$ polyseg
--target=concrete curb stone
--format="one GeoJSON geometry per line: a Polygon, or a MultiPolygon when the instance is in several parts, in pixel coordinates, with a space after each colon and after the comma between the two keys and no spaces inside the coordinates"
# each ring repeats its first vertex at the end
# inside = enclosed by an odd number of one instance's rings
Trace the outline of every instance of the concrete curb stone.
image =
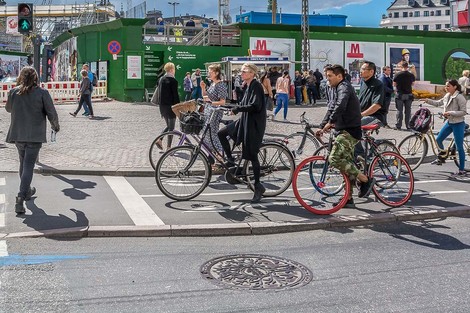
{"type": "Polygon", "coordinates": [[[158,226],[90,226],[87,233],[88,237],[171,237],[171,225],[160,225],[158,226]]]}
{"type": "Polygon", "coordinates": [[[235,224],[210,224],[188,225],[171,225],[171,235],[174,236],[224,236],[231,235],[229,236],[251,235],[251,226],[247,223],[239,223],[235,224]]]}

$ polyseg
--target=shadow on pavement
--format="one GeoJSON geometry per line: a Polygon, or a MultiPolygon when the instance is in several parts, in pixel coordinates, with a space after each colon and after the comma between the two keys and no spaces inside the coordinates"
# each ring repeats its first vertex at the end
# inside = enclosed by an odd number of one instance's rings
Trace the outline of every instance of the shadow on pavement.
{"type": "Polygon", "coordinates": [[[90,196],[90,195],[82,191],[81,189],[94,189],[96,185],[96,183],[91,181],[84,181],[80,179],[69,179],[61,175],[53,175],[54,177],[67,183],[71,185],[73,187],[71,188],[67,188],[62,190],[63,193],[68,197],[75,200],[83,200],[90,196]]]}
{"type": "MultiPolygon", "coordinates": [[[[43,209],[38,207],[34,202],[35,197],[32,200],[27,202],[26,206],[29,211],[31,211],[31,215],[26,211],[27,214],[18,216],[18,217],[23,219],[22,223],[37,231],[53,229],[71,228],[78,227],[85,227],[89,226],[89,221],[85,214],[81,211],[74,209],[70,209],[75,215],[76,221],[60,213],[58,216],[48,215],[43,209]]],[[[60,238],[57,239],[61,240],[60,238]]]]}

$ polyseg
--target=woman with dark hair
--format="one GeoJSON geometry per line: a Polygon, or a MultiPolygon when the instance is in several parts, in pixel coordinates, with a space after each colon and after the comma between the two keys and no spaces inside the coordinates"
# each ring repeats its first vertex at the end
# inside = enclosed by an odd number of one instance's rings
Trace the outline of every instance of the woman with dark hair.
{"type": "MultiPolygon", "coordinates": [[[[272,112],[273,110],[273,102],[272,97],[273,99],[273,93],[269,77],[268,76],[268,72],[266,71],[261,71],[261,75],[260,82],[262,85],[264,93],[267,110],[272,112]]],[[[274,113],[269,113],[268,116],[270,116],[274,117],[274,113]]]]}
{"type": "MultiPolygon", "coordinates": [[[[210,86],[206,89],[206,85],[204,81],[201,81],[202,94],[205,102],[207,103],[204,108],[204,113],[207,120],[209,118],[215,106],[225,105],[225,101],[228,95],[227,85],[222,81],[220,64],[213,64],[208,67],[208,77],[211,82],[210,86]]],[[[217,111],[211,120],[210,129],[210,136],[212,139],[212,143],[208,135],[204,140],[207,145],[220,152],[222,152],[222,147],[217,134],[219,129],[219,125],[223,115],[223,111],[217,111]]]]}
{"type": "MultiPolygon", "coordinates": [[[[443,115],[447,120],[437,135],[436,140],[439,148],[443,149],[443,142],[452,132],[459,156],[459,171],[452,176],[466,176],[465,167],[465,153],[463,145],[463,142],[465,130],[465,115],[467,114],[466,101],[465,97],[461,94],[461,87],[457,80],[453,79],[446,82],[445,89],[447,93],[445,95],[442,99],[438,100],[424,99],[425,103],[437,106],[443,106],[443,115]]],[[[445,162],[444,158],[438,156],[438,159],[432,162],[432,164],[441,165],[445,162]]]]}
{"type": "Polygon", "coordinates": [[[19,214],[25,213],[24,202],[30,200],[37,190],[31,186],[34,166],[38,156],[42,143],[47,142],[46,137],[46,116],[49,121],[53,131],[58,132],[60,128],[57,114],[50,95],[48,91],[38,86],[39,82],[37,73],[33,67],[26,66],[22,69],[18,81],[18,86],[10,90],[5,108],[11,115],[11,122],[6,141],[9,143],[15,143],[18,151],[20,164],[19,170],[20,182],[19,192],[16,198],[15,212],[19,214]]]}

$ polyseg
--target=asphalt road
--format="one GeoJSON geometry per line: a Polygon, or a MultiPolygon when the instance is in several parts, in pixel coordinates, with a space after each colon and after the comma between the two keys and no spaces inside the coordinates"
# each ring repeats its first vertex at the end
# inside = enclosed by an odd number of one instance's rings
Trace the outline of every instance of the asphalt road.
{"type": "MultiPolygon", "coordinates": [[[[27,213],[19,218],[14,212],[14,203],[19,179],[15,173],[2,173],[0,177],[4,183],[0,188],[0,194],[4,194],[0,200],[0,229],[4,224],[4,233],[15,233],[28,231],[67,228],[82,226],[158,225],[219,224],[232,224],[242,222],[267,222],[294,221],[322,218],[303,209],[297,202],[291,189],[276,198],[264,198],[260,204],[253,205],[249,203],[253,192],[245,186],[228,185],[221,176],[214,176],[212,182],[202,195],[190,201],[177,202],[167,198],[160,193],[154,179],[150,177],[114,177],[59,175],[48,176],[35,174],[33,184],[38,190],[37,194],[27,205],[27,213]]],[[[450,179],[450,175],[455,169],[455,165],[448,163],[443,166],[438,167],[427,164],[421,166],[415,174],[416,181],[414,195],[404,208],[419,208],[440,209],[468,205],[470,177],[457,180],[450,179]]],[[[385,206],[372,197],[368,199],[356,199],[356,208],[343,208],[334,215],[343,216],[392,212],[403,208],[392,209],[385,206]]]]}
{"type": "MultiPolygon", "coordinates": [[[[27,239],[23,238],[2,240],[3,253],[0,257],[1,290],[0,295],[0,311],[13,313],[40,312],[255,312],[414,312],[470,312],[468,283],[470,279],[470,236],[467,217],[423,222],[402,222],[386,225],[377,225],[264,236],[201,238],[88,238],[78,240],[27,239]],[[223,288],[202,277],[200,271],[201,265],[214,258],[234,254],[256,254],[285,258],[302,264],[311,271],[311,282],[297,289],[244,291],[223,288]]],[[[263,277],[249,265],[238,268],[243,277],[263,277]]],[[[271,269],[283,272],[282,267],[271,269]]]]}

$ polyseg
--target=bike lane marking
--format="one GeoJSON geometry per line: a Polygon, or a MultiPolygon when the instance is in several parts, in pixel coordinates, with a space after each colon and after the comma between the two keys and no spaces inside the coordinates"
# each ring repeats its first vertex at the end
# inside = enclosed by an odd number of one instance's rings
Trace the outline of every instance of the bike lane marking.
{"type": "Polygon", "coordinates": [[[114,176],[102,176],[106,181],[136,226],[145,226],[166,225],[156,214],[124,177],[114,176]]]}

